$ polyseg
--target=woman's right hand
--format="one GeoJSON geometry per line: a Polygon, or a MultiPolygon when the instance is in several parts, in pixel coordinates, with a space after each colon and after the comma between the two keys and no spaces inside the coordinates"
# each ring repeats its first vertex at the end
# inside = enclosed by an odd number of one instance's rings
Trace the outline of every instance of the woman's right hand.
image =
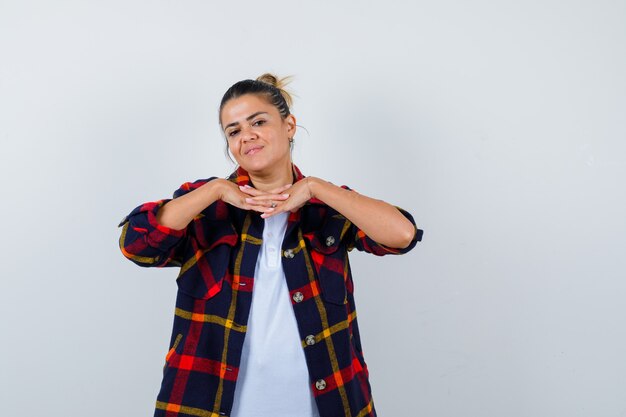
{"type": "MultiPolygon", "coordinates": [[[[190,222],[201,212],[217,200],[221,200],[226,203],[245,210],[252,210],[263,213],[271,213],[275,208],[249,204],[246,200],[249,195],[241,191],[237,184],[226,179],[214,179],[194,190],[177,198],[173,199],[162,206],[156,215],[156,219],[159,224],[177,230],[185,229],[190,222]]],[[[290,185],[266,192],[255,190],[256,193],[266,194],[276,201],[283,201],[289,197],[282,194],[290,185]]]]}
{"type": "MultiPolygon", "coordinates": [[[[245,193],[240,190],[239,185],[231,181],[224,179],[219,179],[220,183],[220,188],[219,199],[229,204],[244,210],[253,210],[262,213],[271,213],[275,208],[249,204],[246,200],[251,195],[245,193]]],[[[255,195],[262,195],[272,200],[279,201],[283,201],[289,198],[289,194],[284,194],[284,191],[291,187],[291,183],[278,188],[265,192],[255,189],[255,195]]]]}

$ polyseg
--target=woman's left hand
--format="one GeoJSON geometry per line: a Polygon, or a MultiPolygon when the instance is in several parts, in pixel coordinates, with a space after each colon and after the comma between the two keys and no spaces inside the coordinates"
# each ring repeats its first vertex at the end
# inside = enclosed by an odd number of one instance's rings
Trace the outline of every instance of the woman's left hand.
{"type": "Polygon", "coordinates": [[[249,194],[251,197],[246,198],[246,202],[250,205],[265,209],[273,206],[273,210],[261,214],[261,218],[267,218],[279,213],[288,211],[295,212],[305,204],[309,200],[314,197],[309,186],[309,179],[312,177],[306,177],[287,188],[282,191],[290,196],[286,199],[281,201],[272,200],[273,192],[264,192],[251,187],[240,186],[240,190],[244,193],[249,194]]]}

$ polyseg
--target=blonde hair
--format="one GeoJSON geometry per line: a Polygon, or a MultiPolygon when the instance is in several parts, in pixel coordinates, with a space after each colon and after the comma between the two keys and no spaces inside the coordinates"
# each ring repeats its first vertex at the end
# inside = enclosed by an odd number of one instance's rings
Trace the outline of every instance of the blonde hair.
{"type": "Polygon", "coordinates": [[[292,80],[294,76],[287,76],[280,78],[276,75],[271,73],[265,73],[256,78],[257,81],[263,82],[269,84],[278,89],[281,94],[286,102],[287,106],[290,108],[292,107],[293,101],[291,93],[285,88],[292,80]]]}

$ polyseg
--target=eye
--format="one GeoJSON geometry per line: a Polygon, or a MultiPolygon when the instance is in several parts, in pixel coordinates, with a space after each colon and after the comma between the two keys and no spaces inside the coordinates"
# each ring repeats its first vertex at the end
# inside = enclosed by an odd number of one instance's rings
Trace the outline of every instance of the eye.
{"type": "Polygon", "coordinates": [[[256,121],[252,124],[258,126],[265,124],[266,121],[262,119],[260,119],[256,121]]]}
{"type": "Polygon", "coordinates": [[[235,129],[233,130],[231,130],[228,134],[229,137],[233,137],[234,136],[240,131],[235,129]]]}

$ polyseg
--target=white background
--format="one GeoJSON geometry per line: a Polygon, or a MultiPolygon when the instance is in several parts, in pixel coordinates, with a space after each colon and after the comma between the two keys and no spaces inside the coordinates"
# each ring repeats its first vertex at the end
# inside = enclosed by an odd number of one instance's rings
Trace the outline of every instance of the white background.
{"type": "Polygon", "coordinates": [[[173,317],[176,269],[140,269],[120,255],[118,221],[139,203],[167,197],[183,182],[231,172],[216,118],[221,96],[232,83],[270,71],[296,77],[290,87],[298,95],[293,110],[300,126],[293,158],[306,175],[317,176],[408,209],[425,232],[423,242],[405,256],[380,258],[353,251],[352,261],[361,331],[379,416],[477,417],[492,416],[626,417],[626,273],[626,163],[626,3],[622,1],[268,1],[0,1],[0,172],[2,229],[0,283],[0,402],[3,416],[152,416],[173,317]]]}

